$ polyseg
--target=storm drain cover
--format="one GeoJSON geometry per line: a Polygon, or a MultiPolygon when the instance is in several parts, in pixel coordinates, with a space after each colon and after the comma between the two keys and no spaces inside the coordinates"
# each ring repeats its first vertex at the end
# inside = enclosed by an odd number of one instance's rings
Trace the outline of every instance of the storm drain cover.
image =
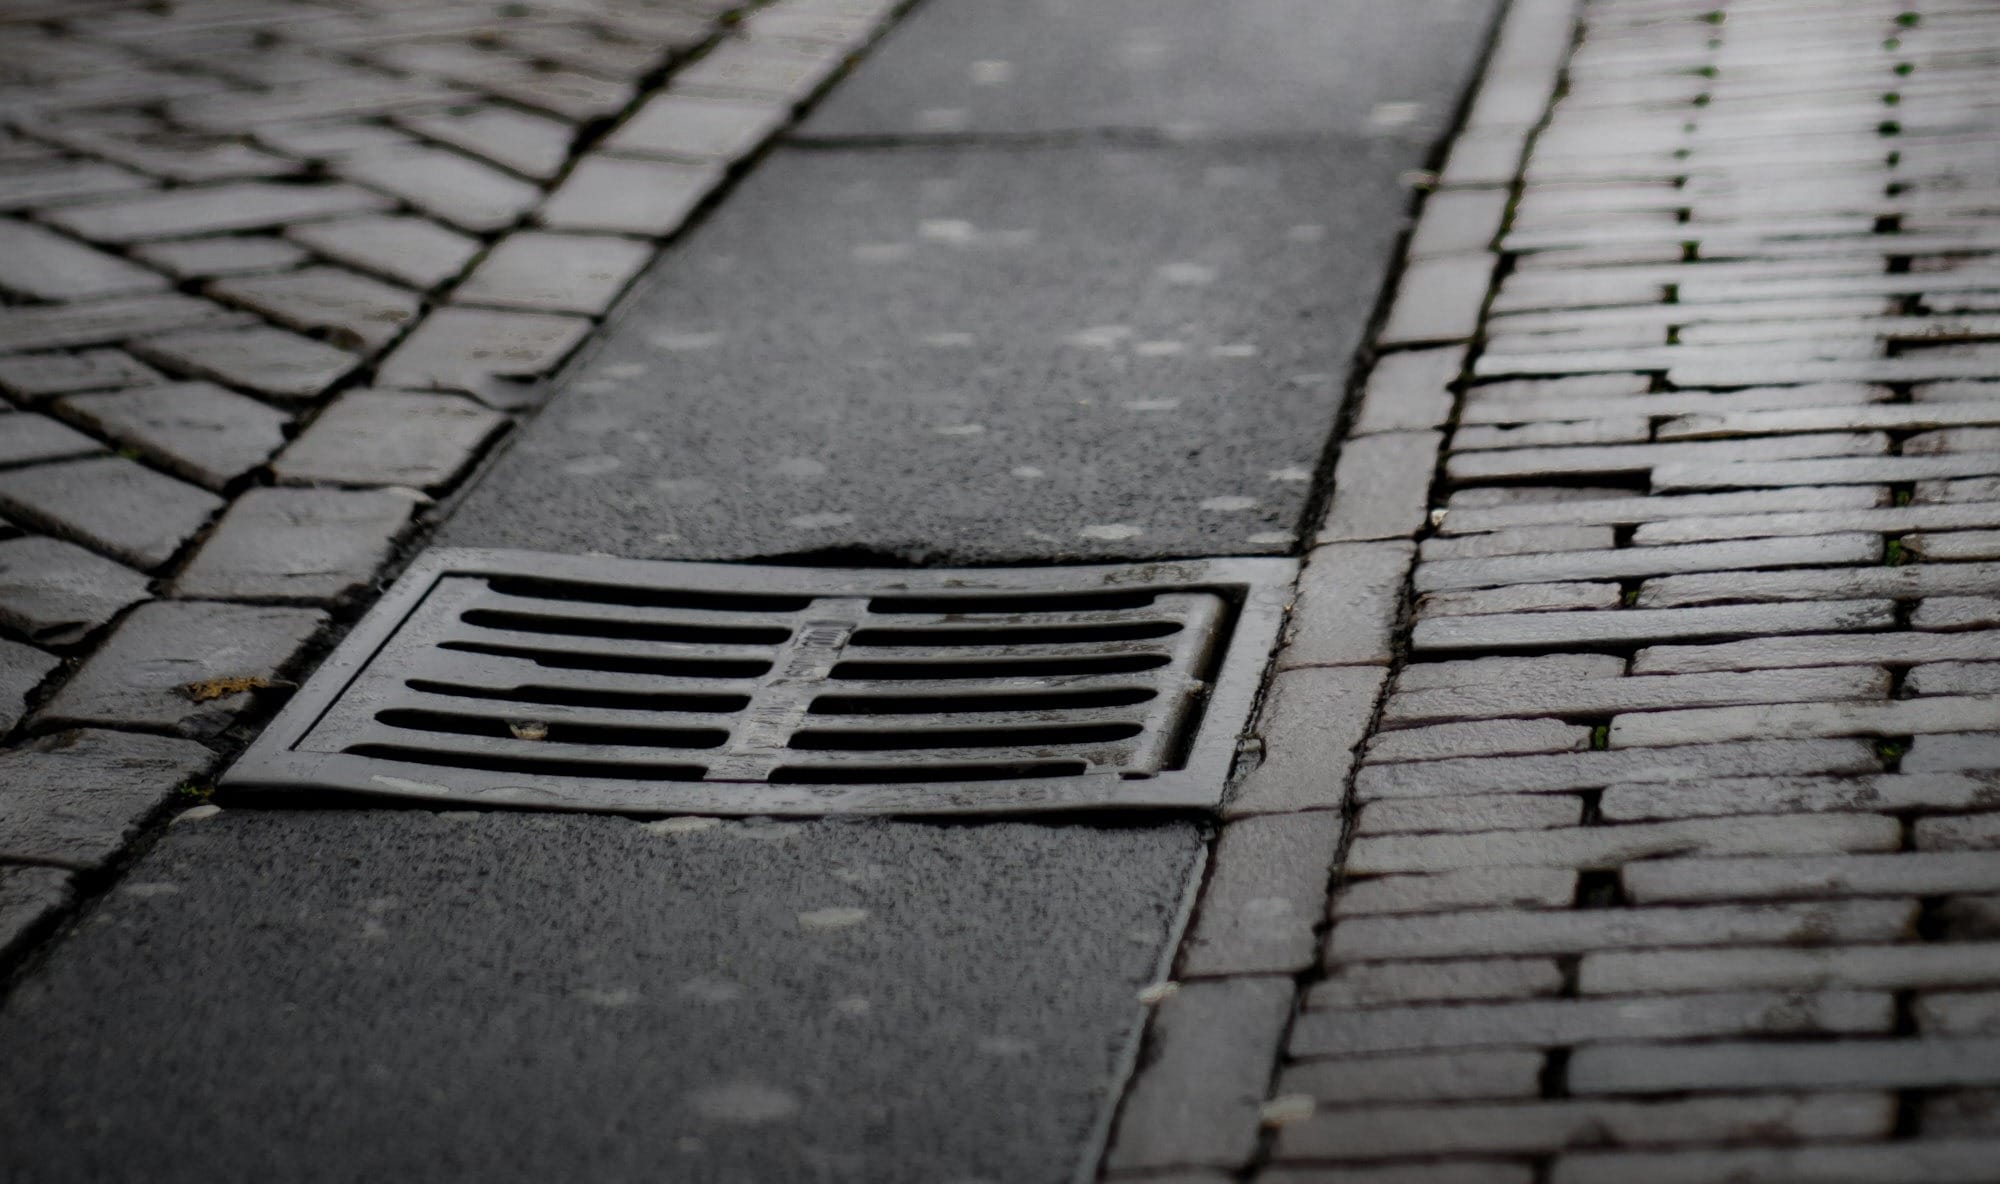
{"type": "Polygon", "coordinates": [[[1285,559],[1198,560],[1115,566],[874,571],[662,562],[444,548],[424,555],[353,632],[222,781],[227,787],[358,792],[411,798],[604,811],[727,814],[950,813],[1217,805],[1279,626],[1296,565],[1285,559]]]}

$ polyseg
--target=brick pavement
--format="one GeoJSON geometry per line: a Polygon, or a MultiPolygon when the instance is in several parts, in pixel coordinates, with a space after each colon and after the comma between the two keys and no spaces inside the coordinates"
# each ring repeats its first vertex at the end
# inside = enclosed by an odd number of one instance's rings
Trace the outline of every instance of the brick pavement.
{"type": "Polygon", "coordinates": [[[1478,95],[1424,206],[1365,381],[1259,729],[1265,759],[1236,788],[1172,982],[1148,993],[1156,1015],[1105,1164],[1108,1179],[1182,1182],[1958,1181],[2000,1179],[2000,896],[2000,615],[2000,130],[2000,9],[1974,0],[1515,0],[1478,95]]]}
{"type": "Polygon", "coordinates": [[[414,5],[388,0],[23,0],[0,9],[0,962],[22,950],[174,805],[190,805],[208,778],[421,540],[435,513],[669,238],[882,28],[900,0],[550,0],[414,5]]]}

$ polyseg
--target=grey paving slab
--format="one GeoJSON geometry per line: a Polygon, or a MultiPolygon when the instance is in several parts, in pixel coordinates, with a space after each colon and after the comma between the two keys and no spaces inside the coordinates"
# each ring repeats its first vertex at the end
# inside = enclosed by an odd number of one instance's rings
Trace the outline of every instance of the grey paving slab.
{"type": "Polygon", "coordinates": [[[46,462],[79,458],[106,452],[104,446],[91,438],[43,415],[24,413],[20,414],[0,414],[0,469],[46,462]]]}
{"type": "Polygon", "coordinates": [[[1747,573],[1737,572],[1661,577],[1647,580],[1639,590],[1637,607],[1675,607],[1733,600],[1788,600],[1851,599],[1888,596],[1903,600],[1935,596],[1954,596],[2000,591],[2000,563],[1967,562],[1948,564],[1907,564],[1902,566],[1747,573]]]}
{"type": "Polygon", "coordinates": [[[1625,711],[1722,705],[1887,698],[1891,681],[1886,669],[1856,666],[1781,671],[1580,679],[1515,687],[1491,686],[1400,692],[1391,697],[1383,713],[1385,726],[1404,726],[1449,720],[1515,716],[1603,716],[1625,711]]]}
{"type": "MultiPolygon", "coordinates": [[[[1879,456],[1887,450],[1887,436],[1876,431],[1782,436],[1744,440],[1719,440],[1582,447],[1481,450],[1454,455],[1446,465],[1447,477],[1462,482],[1540,478],[1571,479],[1653,471],[1657,490],[1683,487],[1660,475],[1687,469],[1735,466],[1733,472],[1746,473],[1768,461],[1806,463],[1790,459],[1826,457],[1894,461],[1899,458],[1879,456]]],[[[1817,470],[1800,470],[1801,476],[1794,481],[1737,482],[1750,485],[1807,484],[1839,484],[1838,478],[1822,477],[1817,470]]]]}
{"type": "Polygon", "coordinates": [[[1940,662],[1913,667],[1905,674],[1904,685],[1909,694],[1920,696],[1935,694],[2000,694],[2000,664],[1976,662],[1940,662]]]}
{"type": "Polygon", "coordinates": [[[1910,553],[1930,561],[1953,562],[2000,558],[2000,530],[1913,534],[1904,538],[1904,546],[1910,553]]]}
{"type": "MultiPolygon", "coordinates": [[[[1544,498],[1486,505],[1465,501],[1468,494],[1493,492],[1482,487],[1454,493],[1441,526],[1445,535],[1559,524],[1589,524],[1626,525],[1689,517],[1739,516],[1764,511],[1832,511],[1887,506],[1890,500],[1885,486],[1816,486],[1777,490],[1664,497],[1612,496],[1585,498],[1544,498]]],[[[1821,533],[1832,533],[1841,528],[1833,525],[1821,533]]]]}
{"type": "Polygon", "coordinates": [[[273,472],[282,482],[402,486],[433,490],[452,483],[468,468],[482,447],[507,424],[506,416],[458,396],[394,391],[357,390],[344,393],[328,406],[273,463],[273,472]]]}
{"type": "Polygon", "coordinates": [[[1791,637],[1768,637],[1706,645],[1660,645],[1643,648],[1633,657],[1634,674],[1765,669],[1856,663],[1902,666],[1945,660],[2000,660],[2000,639],[1988,633],[1956,634],[1904,632],[1889,634],[1826,633],[1791,637]]]}
{"type": "Polygon", "coordinates": [[[1590,727],[1567,724],[1556,718],[1531,719],[1493,719],[1441,724],[1377,732],[1366,746],[1368,764],[1402,761],[1423,761],[1480,756],[1580,751],[1591,747],[1590,727]]]}
{"type": "Polygon", "coordinates": [[[1231,1168],[1241,1166],[1255,1151],[1260,1124],[1259,1113],[1295,989],[1289,977],[1254,976],[1185,984],[1163,1001],[1147,1041],[1153,1053],[1121,1109],[1106,1164],[1114,1170],[1192,1165],[1231,1168]]]}
{"type": "Polygon", "coordinates": [[[153,183],[142,175],[108,162],[59,160],[55,161],[24,161],[0,167],[0,208],[20,209],[48,202],[123,194],[150,187],[153,183]]]}
{"type": "Polygon", "coordinates": [[[1976,453],[1938,456],[1839,457],[1828,459],[1784,459],[1771,462],[1681,462],[1659,465],[1652,472],[1654,487],[1660,490],[1891,482],[1988,475],[1997,462],[1993,455],[1976,453]]]}
{"type": "Polygon", "coordinates": [[[2000,1081],[2000,1039],[1859,1041],[1827,1045],[1804,1044],[1785,1046],[1730,1044],[1641,1050],[1615,1047],[1579,1051],[1572,1059],[1569,1073],[1571,1088],[1580,1093],[1646,1093],[1721,1087],[1735,1089],[1776,1088],[1883,1088],[1993,1084],[2000,1081]]]}
{"type": "Polygon", "coordinates": [[[1394,1055],[1374,1058],[1312,1061],[1289,1065],[1280,1076],[1278,1094],[1303,1094],[1324,1105],[1352,1105],[1374,1103],[1450,1101],[1536,1096],[1544,1055],[1522,1049],[1444,1054],[1394,1055]]]}
{"type": "MultiPolygon", "coordinates": [[[[329,811],[224,813],[173,827],[130,879],[174,888],[112,896],[98,923],[64,946],[1,1012],[0,1163],[10,1173],[80,1180],[119,1179],[135,1161],[161,1182],[278,1176],[303,1181],[475,1174],[492,1181],[714,1179],[1065,1180],[1074,1172],[1143,1013],[1134,996],[1154,973],[1200,840],[1187,824],[1131,828],[748,822],[643,824],[616,818],[329,811]],[[972,1113],[1006,1114],[1005,1122],[966,1122],[972,1113]]],[[[1245,1101],[1252,1138],[1266,1067],[1245,1101]]],[[[1280,1021],[1291,994],[1285,980],[1271,1010],[1280,1021]]]]}
{"type": "Polygon", "coordinates": [[[1698,901],[1870,895],[1938,896],[1969,892],[2000,891],[2000,851],[1945,851],[1866,855],[1644,861],[1627,867],[1620,873],[1629,898],[1639,902],[1698,901]]]}
{"type": "Polygon", "coordinates": [[[1947,1179],[1977,1180],[2000,1155],[2000,1138],[1917,1138],[1878,1143],[1799,1147],[1696,1150],[1574,1152],[1560,1160],[1551,1178],[1553,1184],[1617,1184],[1641,1178],[1661,1184],[1698,1184],[1726,1178],[1829,1182],[1862,1178],[1884,1184],[1924,1184],[1947,1179]]]}
{"type": "Polygon", "coordinates": [[[1579,989],[1586,994],[1626,994],[1770,987],[1811,987],[1844,986],[1887,989],[1986,987],[2000,980],[2000,943],[1986,942],[1874,944],[1818,949],[1721,949],[1696,952],[1619,950],[1587,954],[1579,970],[1579,989]]]}
{"type": "Polygon", "coordinates": [[[1427,556],[1416,576],[1416,587],[1425,591],[1527,583],[1552,580],[1619,579],[1684,572],[1812,565],[1864,565],[1879,562],[1883,546],[1880,536],[1853,533],[1797,536],[1778,539],[1735,540],[1716,543],[1497,556],[1482,559],[1434,560],[1427,556]]]}
{"type": "Polygon", "coordinates": [[[2000,598],[1989,596],[1932,596],[1919,601],[1911,619],[1911,627],[1922,630],[1972,630],[2000,626],[2000,598]]]}
{"type": "Polygon", "coordinates": [[[631,159],[598,154],[583,159],[540,206],[536,221],[552,230],[593,232],[665,239],[679,231],[702,202],[721,184],[725,174],[720,164],[631,159]]]}
{"type": "Polygon", "coordinates": [[[254,318],[194,297],[165,292],[71,305],[10,307],[0,310],[0,351],[12,352],[113,344],[139,335],[202,327],[249,324],[254,318]]]}
{"type": "Polygon", "coordinates": [[[1914,771],[1922,771],[2000,768],[2000,732],[1914,737],[1901,767],[1914,771]]]}
{"type": "Polygon", "coordinates": [[[682,247],[670,253],[550,414],[535,422],[459,512],[444,537],[471,545],[527,545],[559,533],[580,548],[651,557],[734,558],[858,548],[882,556],[969,559],[1279,552],[1289,547],[1372,295],[1350,279],[1385,266],[1395,158],[1380,146],[1335,161],[1322,152],[1055,148],[777,153],[682,247]],[[1286,236],[1301,223],[1325,227],[1324,246],[1307,252],[1286,236]],[[746,487],[742,472],[772,475],[746,487]]]}
{"type": "MultiPolygon", "coordinates": [[[[1689,952],[1685,947],[1887,941],[1909,936],[1916,917],[1915,902],[1852,901],[1802,904],[1717,905],[1688,908],[1558,911],[1479,910],[1438,915],[1374,916],[1343,919],[1335,927],[1326,952],[1329,966],[1358,961],[1582,953],[1588,961],[1609,958],[1683,959],[1690,967],[1732,951],[1689,952]],[[1632,955],[1601,952],[1650,948],[1657,951],[1632,955]]],[[[1612,989],[1586,987],[1586,993],[1659,992],[1673,987],[1645,985],[1641,979],[1612,989]]],[[[1714,984],[1716,990],[1768,985],[1761,981],[1714,984]]],[[[1766,955],[1772,951],[1760,948],[1745,956],[1766,955]]],[[[1818,985],[1787,980],[1780,985],[1818,985]]]]}
{"type": "Polygon", "coordinates": [[[1317,538],[1323,543],[1359,540],[1408,538],[1421,529],[1428,517],[1430,490],[1441,436],[1437,431],[1394,432],[1362,437],[1344,444],[1334,470],[1334,497],[1317,538]]]}
{"type": "Polygon", "coordinates": [[[453,301],[460,304],[601,316],[653,256],[650,244],[592,235],[525,232],[511,235],[495,247],[453,292],[453,301]]]}
{"type": "Polygon", "coordinates": [[[2000,848],[2000,832],[1995,825],[2000,816],[1974,814],[1946,817],[1932,817],[1919,819],[1912,828],[1913,845],[1920,851],[1960,852],[1965,851],[1992,851],[2000,848]]]}
{"type": "Polygon", "coordinates": [[[337,267],[315,266],[277,274],[226,278],[209,284],[206,290],[228,302],[246,307],[299,332],[314,335],[342,348],[371,353],[387,345],[415,322],[421,310],[419,298],[413,293],[337,267]]]}
{"type": "Polygon", "coordinates": [[[1576,1147],[1727,1144],[1888,1137],[1895,1122],[1895,1097],[1888,1092],[1729,1098],[1710,1097],[1654,1102],[1575,1099],[1453,1107],[1445,1113],[1421,1106],[1359,1108],[1316,1116],[1282,1128],[1274,1155],[1280,1160],[1369,1159],[1474,1153],[1546,1154],[1576,1147]]]}
{"type": "Polygon", "coordinates": [[[1902,812],[1973,809],[1995,800],[1995,778],[1974,773],[1915,771],[1856,777],[1791,777],[1723,778],[1688,784],[1661,783],[1607,786],[1599,800],[1600,817],[1614,822],[1741,814],[1845,812],[1902,812]]]}
{"type": "Polygon", "coordinates": [[[1148,129],[1188,135],[1350,135],[1371,132],[1425,141],[1442,133],[1495,9],[1487,4],[1426,1],[1399,9],[1394,20],[1329,19],[1325,9],[1306,0],[1254,0],[1228,4],[1207,0],[1129,0],[1065,9],[1058,24],[1031,0],[957,0],[927,5],[890,33],[858,72],[813,113],[804,131],[819,136],[886,136],[942,132],[1021,134],[1092,129],[1148,129]],[[1383,112],[1384,103],[1415,104],[1383,112]]]}
{"type": "Polygon", "coordinates": [[[1344,823],[1336,810],[1241,819],[1224,828],[1214,849],[1210,870],[1178,973],[1185,977],[1265,973],[1298,973],[1314,963],[1317,944],[1316,929],[1344,823]]]}
{"type": "Polygon", "coordinates": [[[132,249],[132,255],[181,279],[203,279],[279,271],[306,262],[309,257],[302,248],[271,235],[231,235],[141,244],[132,249]]]}
{"type": "Polygon", "coordinates": [[[1573,827],[1582,824],[1584,810],[1581,798],[1558,795],[1469,795],[1448,799],[1393,799],[1364,804],[1356,820],[1356,834],[1475,832],[1573,827]]]}
{"type": "Polygon", "coordinates": [[[1885,702],[1793,703],[1754,707],[1718,707],[1619,715],[1610,722],[1609,742],[1612,747],[1677,744],[1751,738],[1866,735],[1893,736],[2000,728],[2000,696],[1941,696],[1885,702]]]}
{"type": "Polygon", "coordinates": [[[1444,617],[1418,621],[1411,641],[1416,650],[1518,649],[1578,645],[1623,644],[1778,633],[1812,633],[1891,628],[1896,624],[1893,601],[1866,599],[1788,604],[1734,605],[1665,609],[1630,609],[1609,614],[1592,611],[1507,614],[1482,617],[1444,617]]]}
{"type": "Polygon", "coordinates": [[[133,342],[130,349],[142,359],[169,370],[195,377],[209,379],[278,399],[305,401],[316,399],[360,365],[361,357],[321,341],[278,328],[262,325],[237,329],[181,331],[133,342]]]}
{"type": "Polygon", "coordinates": [[[70,301],[98,299],[159,291],[171,282],[158,273],[80,243],[37,225],[0,219],[0,251],[7,261],[0,268],[0,288],[21,296],[44,301],[70,301]]]}
{"type": "Polygon", "coordinates": [[[149,583],[143,574],[73,544],[46,537],[32,535],[0,540],[0,624],[43,644],[62,645],[74,642],[108,621],[122,609],[147,598],[149,583]]]}
{"type": "Polygon", "coordinates": [[[79,868],[99,866],[119,852],[141,824],[179,786],[204,773],[215,759],[207,749],[188,740],[84,729],[41,736],[0,755],[0,780],[8,789],[0,798],[0,858],[43,862],[79,868]]]}
{"type": "Polygon", "coordinates": [[[588,319],[566,315],[446,308],[429,315],[379,366],[375,380],[382,386],[463,392],[503,409],[524,407],[534,401],[533,381],[552,372],[594,328],[588,319]]]}
{"type": "Polygon", "coordinates": [[[1819,740],[1761,741],[1545,754],[1374,765],[1363,768],[1355,780],[1358,798],[1443,796],[1503,792],[1557,792],[1599,788],[1624,781],[1671,782],[1697,778],[1828,772],[1875,773],[1882,768],[1871,746],[1859,740],[1819,740]]]}
{"type": "MultiPolygon", "coordinates": [[[[1915,530],[1954,531],[2000,525],[2000,503],[1985,502],[1965,504],[1922,504],[1842,511],[1810,511],[1775,513],[1748,513],[1709,518],[1697,517],[1643,522],[1633,533],[1632,543],[1646,546],[1682,542],[1740,538],[1866,531],[1899,534],[1915,530]]],[[[1741,465],[1746,471],[1757,466],[1741,465]]]]}
{"type": "Polygon", "coordinates": [[[764,39],[726,41],[678,74],[676,85],[690,93],[730,97],[759,97],[801,99],[815,92],[846,60],[845,46],[764,39]]]}
{"type": "Polygon", "coordinates": [[[160,474],[122,457],[103,457],[0,473],[0,508],[17,520],[70,538],[144,571],[164,565],[223,505],[219,498],[194,486],[160,474]]]}
{"type": "MultiPolygon", "coordinates": [[[[1554,958],[1517,958],[1365,963],[1342,966],[1308,989],[1306,1007],[1331,1009],[1433,1001],[1546,997],[1561,994],[1565,977],[1554,958]]],[[[1535,1054],[1519,1054],[1530,1058],[1539,1069],[1541,1057],[1535,1054]]],[[[1363,1065],[1356,1077],[1365,1077],[1368,1069],[1363,1065]]]]}
{"type": "Polygon", "coordinates": [[[183,596],[331,605],[367,586],[390,556],[397,538],[407,529],[417,509],[418,497],[405,489],[362,490],[261,488],[245,493],[232,504],[174,581],[174,592],[183,596]]]}
{"type": "Polygon", "coordinates": [[[1414,262],[1402,272],[1388,318],[1377,336],[1378,344],[1388,346],[1425,345],[1467,341],[1477,333],[1496,259],[1487,254],[1461,254],[1426,259],[1414,262]]]}
{"type": "Polygon", "coordinates": [[[325,615],[311,609],[190,602],[153,601],[124,616],[116,630],[37,713],[37,722],[50,726],[107,726],[169,732],[192,737],[212,737],[256,704],[260,690],[285,685],[280,678],[326,621],[325,615]]]}
{"type": "Polygon", "coordinates": [[[1427,431],[1442,427],[1452,414],[1454,399],[1450,386],[1456,382],[1464,366],[1465,351],[1462,347],[1405,351],[1384,356],[1369,372],[1352,432],[1357,435],[1389,431],[1427,431]]]}
{"type": "Polygon", "coordinates": [[[1446,912],[1474,908],[1566,908],[1574,902],[1578,875],[1574,869],[1531,867],[1481,867],[1460,869],[1440,869],[1434,873],[1360,877],[1346,880],[1334,898],[1332,913],[1337,917],[1390,913],[1446,912]]]}
{"type": "Polygon", "coordinates": [[[1406,256],[1413,260],[1449,255],[1475,253],[1489,249],[1497,236],[1512,196],[1499,190],[1445,190],[1429,196],[1422,207],[1419,223],[1406,249],[1406,256]]]}
{"type": "MultiPolygon", "coordinates": [[[[342,159],[337,166],[342,176],[406,202],[411,206],[470,234],[490,234],[509,229],[542,198],[538,186],[452,151],[426,146],[405,146],[364,152],[342,159]]],[[[376,205],[335,211],[346,213],[377,210],[392,203],[382,199],[376,205]]]]}
{"type": "Polygon", "coordinates": [[[1622,605],[1623,591],[1617,583],[1563,582],[1425,594],[1417,602],[1417,616],[1485,615],[1499,613],[1544,611],[1607,610],[1622,605]]]}
{"type": "Polygon", "coordinates": [[[53,224],[89,240],[119,244],[196,235],[260,229],[346,213],[380,210],[394,204],[383,196],[344,184],[287,185],[251,181],[208,187],[178,189],[51,208],[42,215],[53,224]]]}
{"type": "Polygon", "coordinates": [[[1363,543],[1339,543],[1314,547],[1301,574],[1295,610],[1289,620],[1277,664],[1283,671],[1316,666],[1385,665],[1392,661],[1396,628],[1414,548],[1406,540],[1363,543]]]}
{"type": "Polygon", "coordinates": [[[1269,684],[1256,733],[1263,745],[1263,758],[1245,778],[1224,809],[1231,817],[1302,810],[1337,810],[1343,805],[1356,750],[1370,725],[1386,674],[1380,667],[1320,667],[1279,671],[1269,684]]]}
{"type": "Polygon", "coordinates": [[[458,275],[480,249],[479,240],[424,218],[409,215],[383,214],[308,223],[286,229],[287,238],[329,259],[426,291],[458,275]]]}
{"type": "MultiPolygon", "coordinates": [[[[1545,561],[1557,565],[1574,562],[1601,563],[1610,557],[1602,555],[1574,556],[1572,552],[1609,552],[1615,547],[1616,532],[1606,524],[1566,524],[1504,528],[1487,532],[1440,535],[1424,539],[1419,546],[1419,556],[1427,564],[1495,558],[1533,556],[1535,562],[1545,561]]],[[[1532,578],[1542,575],[1538,569],[1525,573],[1532,578]]],[[[1518,579],[1495,582],[1530,582],[1518,579]]],[[[1547,578],[1562,578],[1552,574],[1547,578]]]]}
{"type": "Polygon", "coordinates": [[[142,385],[163,380],[158,373],[119,350],[98,349],[74,353],[37,353],[0,357],[0,391],[30,402],[61,394],[142,385]]]}
{"type": "Polygon", "coordinates": [[[1916,482],[1913,487],[1911,501],[1917,504],[1936,504],[1990,502],[2000,499],[2000,476],[1916,482]]]}
{"type": "Polygon", "coordinates": [[[1453,435],[1453,448],[1461,450],[1486,450],[1515,448],[1633,444],[1646,441],[1651,437],[1649,421],[1639,416],[1618,416],[1592,420],[1540,422],[1508,426],[1473,424],[1459,428],[1453,435]]]}
{"type": "Polygon", "coordinates": [[[1526,656],[1505,656],[1411,663],[1403,665],[1395,674],[1394,689],[1399,693],[1447,689],[1452,690],[1514,685],[1524,682],[1615,679],[1625,673],[1625,659],[1611,654],[1557,654],[1526,656]]]}
{"type": "Polygon", "coordinates": [[[527,177],[542,181],[552,180],[566,163],[576,132],[561,121],[504,106],[492,105],[459,112],[405,116],[399,123],[425,137],[455,147],[527,177]]]}
{"type": "Polygon", "coordinates": [[[603,141],[605,151],[618,154],[691,161],[731,161],[747,155],[788,121],[791,105],[783,100],[709,97],[668,92],[651,97],[603,141]]]}
{"type": "Polygon", "coordinates": [[[68,396],[56,405],[64,414],[187,479],[217,492],[265,462],[284,442],[289,416],[260,402],[205,382],[153,385],[120,392],[68,396]]]}
{"type": "Polygon", "coordinates": [[[1355,874],[1436,871],[1463,867],[1532,866],[1607,869],[1634,860],[1673,854],[1752,855],[1894,850],[1900,845],[1900,828],[1895,819],[1876,816],[1835,814],[1820,816],[1753,816],[1688,819],[1614,826],[1456,834],[1398,834],[1361,836],[1351,845],[1344,868],[1355,874]]]}

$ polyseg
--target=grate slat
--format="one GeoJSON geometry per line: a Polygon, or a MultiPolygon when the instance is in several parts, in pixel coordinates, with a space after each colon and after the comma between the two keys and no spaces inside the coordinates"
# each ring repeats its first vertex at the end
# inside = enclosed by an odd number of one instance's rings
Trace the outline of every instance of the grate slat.
{"type": "Polygon", "coordinates": [[[415,710],[493,719],[504,724],[542,723],[610,726],[707,728],[727,733],[740,718],[740,709],[725,712],[593,705],[542,701],[532,702],[440,694],[425,688],[408,688],[396,710],[415,710]]]}
{"type": "Polygon", "coordinates": [[[598,671],[546,664],[547,654],[473,654],[433,648],[407,668],[408,676],[504,692],[510,688],[538,685],[581,690],[600,690],[644,693],[743,694],[746,690],[746,679],[754,678],[759,671],[728,677],[713,677],[660,673],[598,671]]]}
{"type": "Polygon", "coordinates": [[[473,610],[487,610],[578,618],[614,623],[646,623],[708,629],[734,627],[790,631],[800,618],[803,610],[783,612],[748,612],[716,608],[615,604],[581,600],[556,601],[496,590],[490,586],[466,607],[473,610]]]}
{"type": "Polygon", "coordinates": [[[557,637],[511,629],[475,625],[460,621],[439,644],[450,645],[455,643],[502,647],[519,651],[542,651],[571,656],[591,655],[693,661],[746,661],[769,660],[777,650],[773,645],[730,644],[656,641],[633,638],[557,637]]]}

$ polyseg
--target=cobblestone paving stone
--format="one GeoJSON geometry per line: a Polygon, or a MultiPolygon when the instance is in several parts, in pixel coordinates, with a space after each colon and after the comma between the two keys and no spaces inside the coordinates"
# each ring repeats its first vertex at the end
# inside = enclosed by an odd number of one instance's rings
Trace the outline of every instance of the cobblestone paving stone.
{"type": "Polygon", "coordinates": [[[1183,1107],[1176,1140],[1121,1125],[1112,1145],[1177,1149],[1169,1167],[1221,1169],[1252,1181],[1923,1181],[2000,1179],[2000,574],[2000,184],[1999,9],[1967,0],[1514,0],[1477,95],[1422,212],[1337,464],[1326,525],[1311,553],[1259,733],[1262,756],[1228,807],[1261,829],[1223,831],[1176,975],[1202,980],[1209,1031],[1162,1012],[1125,1114],[1164,1096],[1183,1107]],[[1331,888],[1315,967],[1296,974],[1294,1016],[1279,1042],[1218,1046],[1213,1032],[1265,1023],[1265,999],[1229,1013],[1221,983],[1270,984],[1298,931],[1283,928],[1316,870],[1331,888]],[[1269,1081],[1253,1151],[1239,1082],[1262,1072],[1269,1081]],[[1313,811],[1343,818],[1341,842],[1302,848],[1313,811]]]}
{"type": "MultiPolygon", "coordinates": [[[[183,785],[198,784],[278,702],[341,621],[426,529],[426,506],[451,492],[684,222],[894,16],[901,0],[489,0],[447,5],[381,0],[94,0],[0,5],[0,959],[15,955],[59,913],[183,785]]],[[[1295,933],[1274,936],[1298,966],[1311,962],[1313,903],[1301,896],[1295,933]]]]}

